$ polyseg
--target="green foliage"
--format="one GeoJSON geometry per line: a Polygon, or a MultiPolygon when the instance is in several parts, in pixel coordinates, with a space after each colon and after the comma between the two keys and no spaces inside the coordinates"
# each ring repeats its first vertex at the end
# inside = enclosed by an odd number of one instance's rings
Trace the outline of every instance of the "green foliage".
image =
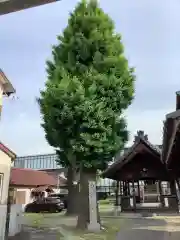
{"type": "Polygon", "coordinates": [[[47,62],[47,67],[48,79],[46,83],[45,90],[41,92],[39,103],[43,121],[42,125],[46,134],[46,138],[50,145],[56,148],[61,160],[60,163],[66,166],[75,161],[78,166],[82,165],[88,168],[94,168],[103,169],[112,158],[116,152],[122,149],[128,138],[125,119],[122,116],[123,112],[129,105],[133,99],[134,87],[134,78],[133,69],[129,68],[127,59],[124,56],[123,47],[120,36],[114,32],[114,25],[112,20],[103,11],[98,5],[96,1],[83,1],[77,5],[75,10],[70,16],[67,26],[61,36],[58,36],[58,44],[52,49],[53,60],[47,62]]]}

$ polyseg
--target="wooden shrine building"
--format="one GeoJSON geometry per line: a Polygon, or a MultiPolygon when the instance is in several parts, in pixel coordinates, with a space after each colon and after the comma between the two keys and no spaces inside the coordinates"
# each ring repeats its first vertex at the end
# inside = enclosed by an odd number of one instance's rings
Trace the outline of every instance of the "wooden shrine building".
{"type": "Polygon", "coordinates": [[[134,144],[120,156],[116,158],[115,162],[103,173],[103,177],[112,179],[117,181],[116,198],[116,205],[121,207],[121,211],[128,211],[161,210],[169,210],[178,211],[178,198],[173,189],[174,185],[174,179],[167,169],[165,164],[161,158],[161,149],[156,146],[151,144],[148,140],[146,134],[144,137],[143,131],[139,131],[137,136],[135,138],[134,144]]]}
{"type": "Polygon", "coordinates": [[[166,118],[164,124],[163,140],[162,153],[162,161],[166,164],[167,168],[175,178],[176,180],[180,178],[180,91],[176,93],[176,111],[170,113],[166,115],[166,118]]]}
{"type": "Polygon", "coordinates": [[[164,123],[163,140],[162,153],[161,158],[162,160],[165,164],[170,175],[173,176],[174,180],[175,180],[171,187],[174,194],[178,193],[178,198],[179,210],[180,208],[180,91],[176,92],[176,110],[166,115],[166,118],[164,123]]]}

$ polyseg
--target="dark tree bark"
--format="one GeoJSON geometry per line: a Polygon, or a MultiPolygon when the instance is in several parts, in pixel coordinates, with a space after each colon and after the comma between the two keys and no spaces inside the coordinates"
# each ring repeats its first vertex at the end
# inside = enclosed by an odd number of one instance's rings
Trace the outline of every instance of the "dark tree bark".
{"type": "MultiPolygon", "coordinates": [[[[78,217],[77,226],[78,229],[82,229],[83,230],[88,228],[89,220],[90,222],[89,211],[89,181],[96,181],[96,170],[92,169],[88,169],[82,168],[80,171],[80,184],[79,201],[79,205],[80,205],[78,217]]],[[[96,201],[97,214],[97,218],[99,223],[100,223],[100,219],[99,210],[97,202],[96,201]]]]}
{"type": "Polygon", "coordinates": [[[67,177],[68,191],[68,199],[67,210],[66,214],[69,215],[77,215],[78,213],[78,199],[77,201],[78,195],[78,190],[77,186],[72,183],[75,181],[75,171],[72,166],[69,166],[68,169],[67,177]]]}

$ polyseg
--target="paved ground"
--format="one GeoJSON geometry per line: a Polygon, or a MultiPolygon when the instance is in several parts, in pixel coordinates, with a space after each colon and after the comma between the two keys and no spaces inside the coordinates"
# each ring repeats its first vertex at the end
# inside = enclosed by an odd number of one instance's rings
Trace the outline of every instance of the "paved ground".
{"type": "Polygon", "coordinates": [[[143,229],[139,230],[137,229],[133,229],[135,230],[121,231],[118,235],[117,240],[129,240],[133,239],[142,240],[153,240],[151,239],[158,240],[179,240],[180,238],[180,233],[178,232],[174,232],[160,231],[151,230],[143,229]]]}
{"type": "MultiPolygon", "coordinates": [[[[158,219],[143,219],[141,218],[131,219],[126,226],[120,227],[120,231],[118,235],[116,240],[133,240],[131,239],[140,240],[180,240],[180,216],[179,218],[165,219],[166,218],[158,219]]],[[[49,227],[52,229],[37,229],[27,226],[28,222],[24,218],[24,224],[26,224],[25,231],[21,235],[8,240],[41,240],[39,239],[48,240],[59,240],[64,239],[57,230],[60,226],[60,218],[55,216],[53,218],[49,215],[44,218],[44,227],[49,227]]],[[[70,225],[74,225],[74,221],[73,218],[71,222],[70,220],[70,225]]],[[[64,222],[66,219],[61,220],[64,222]]]]}
{"type": "MultiPolygon", "coordinates": [[[[136,219],[131,227],[126,229],[127,230],[121,230],[117,237],[117,240],[133,240],[131,239],[140,240],[153,240],[151,239],[158,240],[179,240],[180,238],[180,231],[174,231],[158,230],[157,231],[158,227],[162,227],[164,224],[164,228],[167,224],[164,221],[160,220],[153,220],[147,219],[149,220],[136,219]],[[153,227],[157,228],[155,229],[157,230],[152,230],[153,227]]],[[[25,227],[24,230],[25,230],[22,234],[10,239],[11,240],[42,240],[40,239],[47,240],[60,240],[64,238],[55,230],[35,229],[36,228],[25,227]]]]}
{"type": "Polygon", "coordinates": [[[117,237],[117,240],[129,240],[133,239],[142,240],[153,240],[151,239],[158,240],[179,240],[180,238],[180,218],[178,221],[172,222],[170,221],[168,222],[162,219],[135,219],[132,224],[131,227],[120,231],[117,237]]]}
{"type": "Polygon", "coordinates": [[[21,234],[14,237],[10,237],[9,240],[42,240],[40,239],[47,240],[59,240],[63,239],[61,235],[55,230],[36,229],[34,228],[25,227],[23,232],[21,234]]]}

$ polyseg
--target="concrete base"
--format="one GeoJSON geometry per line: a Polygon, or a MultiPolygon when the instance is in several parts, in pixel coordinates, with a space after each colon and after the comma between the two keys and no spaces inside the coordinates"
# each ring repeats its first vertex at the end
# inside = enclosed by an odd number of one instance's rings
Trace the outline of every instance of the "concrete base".
{"type": "Polygon", "coordinates": [[[32,235],[28,232],[22,231],[22,232],[17,234],[14,236],[8,237],[8,240],[22,240],[27,239],[25,240],[30,240],[31,236],[32,235]]]}
{"type": "Polygon", "coordinates": [[[88,227],[88,231],[93,232],[97,232],[101,231],[101,225],[98,223],[93,223],[93,222],[89,224],[88,227]]]}
{"type": "Polygon", "coordinates": [[[134,199],[132,198],[130,198],[130,206],[133,207],[134,205],[134,199]]]}
{"type": "Polygon", "coordinates": [[[180,238],[180,232],[176,232],[160,231],[144,229],[127,229],[129,230],[124,230],[120,231],[117,237],[117,240],[125,240],[134,239],[143,240],[147,239],[148,240],[152,239],[161,240],[179,240],[180,238]]]}
{"type": "Polygon", "coordinates": [[[121,212],[121,206],[114,206],[114,216],[119,216],[121,212]]]}
{"type": "Polygon", "coordinates": [[[168,198],[164,198],[165,207],[169,207],[169,205],[168,198]]]}

